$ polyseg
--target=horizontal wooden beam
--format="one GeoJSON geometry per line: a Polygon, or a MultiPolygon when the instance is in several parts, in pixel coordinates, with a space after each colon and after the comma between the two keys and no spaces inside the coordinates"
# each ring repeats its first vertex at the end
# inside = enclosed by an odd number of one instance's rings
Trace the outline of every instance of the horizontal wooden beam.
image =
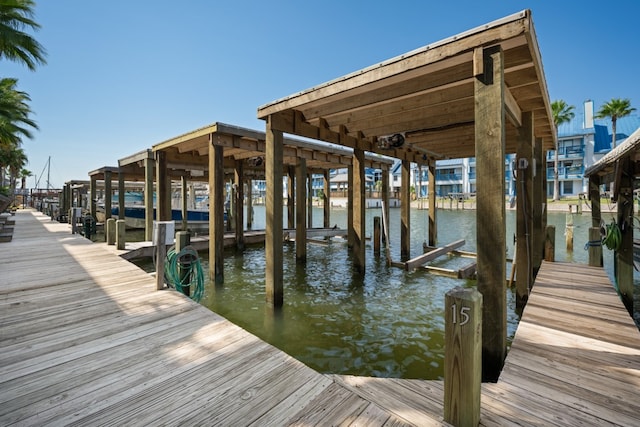
{"type": "Polygon", "coordinates": [[[424,264],[456,249],[464,245],[466,240],[461,239],[439,248],[431,251],[425,254],[420,255],[412,259],[405,262],[405,270],[410,271],[424,264]]]}
{"type": "Polygon", "coordinates": [[[284,132],[308,138],[319,139],[326,142],[338,143],[343,146],[354,149],[361,149],[368,152],[409,161],[420,164],[425,164],[429,155],[418,148],[402,148],[394,150],[386,150],[378,148],[375,142],[370,140],[356,137],[350,134],[347,128],[344,126],[337,132],[328,128],[323,128],[307,123],[303,124],[298,122],[305,120],[299,112],[286,111],[273,116],[271,123],[272,128],[284,132]],[[320,139],[321,136],[327,139],[320,139]],[[411,149],[416,150],[411,153],[411,149]]]}

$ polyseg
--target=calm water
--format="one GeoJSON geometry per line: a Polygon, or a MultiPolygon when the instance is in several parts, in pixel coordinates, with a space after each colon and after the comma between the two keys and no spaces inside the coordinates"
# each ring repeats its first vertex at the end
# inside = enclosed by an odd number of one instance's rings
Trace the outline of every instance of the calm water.
{"type": "MultiPolygon", "coordinates": [[[[352,274],[351,260],[345,243],[335,239],[330,245],[308,244],[307,263],[303,266],[295,263],[295,244],[286,244],[284,248],[284,308],[276,314],[266,306],[264,284],[264,248],[249,248],[240,254],[227,249],[224,264],[225,283],[221,286],[208,285],[202,304],[321,372],[383,377],[437,379],[443,377],[444,339],[444,293],[456,286],[472,286],[473,282],[438,276],[422,271],[408,273],[398,268],[386,266],[384,251],[380,257],[374,257],[372,244],[367,244],[367,271],[363,278],[352,274]]],[[[442,211],[438,211],[438,235],[440,245],[465,238],[464,250],[475,251],[475,211],[442,211]]],[[[548,223],[556,226],[556,260],[588,263],[588,254],[584,249],[590,224],[590,215],[574,216],[574,253],[567,253],[564,246],[565,214],[548,213],[548,223]]],[[[427,239],[428,211],[413,209],[411,213],[411,256],[422,253],[422,242],[427,239]]],[[[399,260],[400,209],[392,209],[390,215],[391,251],[393,260],[399,260]]],[[[518,320],[514,310],[514,293],[507,290],[509,341],[514,335],[518,320]]],[[[443,257],[430,265],[456,269],[471,263],[471,258],[443,257]]],[[[515,211],[507,211],[507,256],[512,257],[515,225],[515,211]]],[[[347,211],[335,208],[331,213],[331,223],[346,228],[347,211]]],[[[367,209],[367,237],[372,234],[373,217],[382,215],[379,209],[367,209]]],[[[264,207],[255,206],[255,229],[264,228],[264,207]]],[[[322,211],[314,208],[314,225],[322,222],[322,211]]],[[[605,265],[612,265],[611,252],[605,249],[605,265]]],[[[208,253],[200,254],[206,272],[208,253]]]]}

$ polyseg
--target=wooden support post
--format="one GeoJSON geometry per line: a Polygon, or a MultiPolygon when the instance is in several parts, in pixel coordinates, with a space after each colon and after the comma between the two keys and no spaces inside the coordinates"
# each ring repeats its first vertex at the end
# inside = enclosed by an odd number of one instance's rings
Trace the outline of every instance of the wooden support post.
{"type": "Polygon", "coordinates": [[[306,208],[307,215],[307,219],[306,223],[308,228],[313,228],[313,187],[312,174],[308,173],[307,176],[307,189],[306,193],[307,195],[306,202],[307,200],[307,210],[306,208]]]}
{"type": "Polygon", "coordinates": [[[353,256],[355,270],[361,274],[365,274],[365,175],[364,150],[355,148],[353,154],[353,164],[352,168],[353,184],[352,198],[353,224],[354,237],[353,244],[353,256]]]}
{"type": "MultiPolygon", "coordinates": [[[[176,233],[175,244],[175,251],[177,255],[186,247],[190,245],[190,232],[184,230],[176,233]]],[[[178,263],[178,275],[181,283],[185,283],[185,279],[189,274],[189,270],[186,268],[183,269],[178,263]]],[[[190,286],[182,286],[183,295],[190,296],[190,286]]]]}
{"type": "Polygon", "coordinates": [[[244,237],[244,194],[243,177],[244,173],[243,168],[243,160],[236,160],[234,175],[235,199],[235,231],[236,249],[239,251],[243,251],[245,246],[244,237]]]}
{"type": "Polygon", "coordinates": [[[295,167],[289,165],[288,169],[287,180],[288,185],[287,190],[287,228],[291,229],[295,228],[296,219],[295,212],[295,167]]]}
{"type": "Polygon", "coordinates": [[[531,245],[532,249],[533,273],[535,278],[541,265],[544,253],[544,245],[542,219],[542,211],[545,205],[546,199],[545,195],[546,191],[543,184],[543,175],[546,174],[546,162],[544,157],[543,142],[542,138],[535,138],[533,150],[534,166],[532,169],[534,173],[533,183],[532,206],[533,224],[532,241],[531,245]]]}
{"type": "Polygon", "coordinates": [[[323,228],[331,228],[330,219],[330,170],[325,170],[323,174],[323,181],[324,187],[323,185],[324,194],[323,215],[323,228]]]}
{"type": "Polygon", "coordinates": [[[306,180],[307,176],[306,159],[302,157],[298,157],[296,165],[296,180],[295,184],[296,212],[296,237],[295,241],[296,253],[296,259],[298,263],[305,263],[307,255],[306,244],[306,209],[307,191],[306,180]]]}
{"type": "Polygon", "coordinates": [[[544,261],[555,262],[555,226],[551,225],[547,225],[545,229],[544,257],[544,261]]]}
{"type": "Polygon", "coordinates": [[[488,381],[496,381],[501,371],[506,356],[507,336],[506,305],[506,219],[505,196],[505,138],[504,73],[503,54],[500,46],[483,49],[481,56],[477,51],[473,58],[481,57],[483,61],[482,68],[485,73],[474,78],[477,188],[476,234],[477,238],[477,286],[484,299],[482,318],[483,378],[488,381]]]}
{"type": "Polygon", "coordinates": [[[186,176],[181,176],[181,214],[182,218],[181,225],[181,231],[188,231],[188,197],[187,180],[186,176]]]}
{"type": "Polygon", "coordinates": [[[592,266],[603,267],[603,256],[601,240],[600,227],[589,227],[589,236],[588,247],[589,265],[592,266]]]}
{"type": "Polygon", "coordinates": [[[209,145],[209,189],[210,193],[209,208],[209,279],[218,285],[223,283],[224,279],[224,205],[224,166],[223,162],[224,154],[223,147],[215,144],[212,135],[209,145]]]}
{"type": "Polygon", "coordinates": [[[69,211],[73,205],[72,200],[72,193],[71,184],[69,183],[70,184],[66,184],[64,190],[65,190],[64,203],[65,207],[65,211],[67,215],[67,222],[70,223],[70,219],[71,215],[70,216],[69,211]]]}
{"type": "Polygon", "coordinates": [[[601,221],[602,220],[601,213],[600,186],[599,178],[596,176],[589,176],[589,197],[591,204],[591,209],[592,227],[600,227],[601,221]]]}
{"type": "MultiPolygon", "coordinates": [[[[384,168],[382,176],[382,204],[384,228],[385,232],[383,234],[382,238],[385,243],[388,237],[389,229],[389,216],[390,212],[389,199],[389,178],[389,168],[384,168]]],[[[388,255],[388,259],[390,259],[390,255],[388,255]]]]}
{"type": "Polygon", "coordinates": [[[144,197],[145,211],[145,241],[151,241],[153,237],[154,206],[153,196],[154,194],[154,158],[150,156],[144,159],[145,177],[144,197]]]}
{"type": "Polygon", "coordinates": [[[254,218],[253,203],[253,181],[250,177],[247,182],[247,194],[246,198],[247,210],[247,229],[251,231],[254,218]]]}
{"type": "MultiPolygon", "coordinates": [[[[76,191],[76,207],[82,208],[83,207],[82,198],[82,188],[77,188],[76,191]]],[[[23,203],[24,205],[24,200],[23,203]]]]}
{"type": "Polygon", "coordinates": [[[156,289],[160,290],[164,289],[164,267],[166,255],[167,226],[167,222],[156,221],[154,224],[154,231],[155,235],[153,237],[155,247],[156,267],[156,289]]]}
{"type": "Polygon", "coordinates": [[[516,289],[516,308],[523,309],[528,299],[529,293],[533,285],[533,252],[532,248],[533,232],[533,174],[534,170],[533,151],[533,134],[534,118],[532,112],[523,112],[521,116],[522,125],[519,129],[517,155],[517,186],[516,190],[517,198],[517,210],[516,243],[517,247],[516,270],[517,274],[516,289]]]}
{"type": "Polygon", "coordinates": [[[105,231],[107,245],[114,245],[116,242],[116,222],[115,218],[109,218],[106,220],[105,231]]]}
{"type": "Polygon", "coordinates": [[[116,248],[119,250],[124,250],[126,245],[126,224],[124,219],[119,219],[115,221],[116,239],[116,248]]]}
{"type": "Polygon", "coordinates": [[[171,214],[170,203],[171,195],[170,193],[171,189],[169,184],[167,166],[166,152],[162,151],[156,151],[156,197],[157,201],[156,206],[156,219],[159,221],[167,221],[171,220],[171,214]],[[169,206],[167,203],[168,200],[169,206]]]}
{"type": "Polygon", "coordinates": [[[380,243],[381,237],[381,219],[378,215],[373,218],[373,236],[374,254],[377,256],[381,255],[380,254],[381,242],[380,243]]]}
{"type": "Polygon", "coordinates": [[[354,220],[353,203],[354,205],[354,174],[353,165],[348,167],[347,176],[348,174],[347,203],[347,244],[348,248],[352,249],[354,244],[355,234],[353,222],[354,220]]]}
{"type": "Polygon", "coordinates": [[[566,216],[565,236],[566,246],[566,251],[569,253],[573,252],[573,233],[574,229],[573,220],[573,214],[569,212],[566,216]]]}
{"type": "Polygon", "coordinates": [[[108,219],[112,217],[112,176],[111,171],[104,171],[104,179],[105,193],[104,200],[105,218],[108,219]]]}
{"type": "Polygon", "coordinates": [[[90,181],[90,214],[94,221],[96,220],[97,216],[96,217],[97,209],[97,176],[91,176],[90,181]]]}
{"type": "Polygon", "coordinates": [[[125,196],[126,192],[125,189],[125,185],[124,174],[120,168],[118,174],[118,219],[125,220],[125,196]]]}
{"type": "Polygon", "coordinates": [[[405,261],[410,258],[410,207],[411,203],[410,194],[410,161],[406,160],[402,160],[401,177],[401,200],[400,204],[401,212],[401,260],[405,261]]]}
{"type": "Polygon", "coordinates": [[[266,221],[265,252],[266,264],[265,273],[266,299],[268,304],[275,308],[280,308],[283,304],[283,233],[282,226],[283,222],[282,201],[283,151],[283,133],[278,130],[272,129],[273,116],[267,117],[266,132],[265,172],[266,180],[266,221]]]}
{"type": "Polygon", "coordinates": [[[632,177],[634,176],[633,164],[628,158],[620,162],[618,167],[622,169],[619,180],[615,184],[618,189],[617,208],[617,222],[620,228],[621,236],[621,241],[619,249],[615,253],[615,260],[617,268],[616,273],[616,281],[621,298],[629,312],[633,313],[634,282],[633,277],[633,204],[634,206],[633,194],[634,182],[632,177]]]}
{"type": "Polygon", "coordinates": [[[455,426],[478,426],[480,419],[481,397],[482,347],[482,317],[483,295],[473,288],[456,287],[445,294],[445,350],[444,373],[444,421],[455,426]]]}
{"type": "Polygon", "coordinates": [[[78,232],[78,218],[80,217],[81,209],[81,208],[72,207],[70,210],[69,216],[71,225],[72,233],[73,234],[77,234],[78,232]]]}
{"type": "Polygon", "coordinates": [[[229,193],[227,196],[226,200],[228,200],[228,212],[227,231],[235,231],[236,207],[236,189],[233,181],[229,181],[229,193]]]}
{"type": "Polygon", "coordinates": [[[436,193],[436,161],[433,159],[429,159],[428,168],[428,188],[429,210],[428,239],[428,244],[433,247],[437,246],[437,216],[436,193]]]}

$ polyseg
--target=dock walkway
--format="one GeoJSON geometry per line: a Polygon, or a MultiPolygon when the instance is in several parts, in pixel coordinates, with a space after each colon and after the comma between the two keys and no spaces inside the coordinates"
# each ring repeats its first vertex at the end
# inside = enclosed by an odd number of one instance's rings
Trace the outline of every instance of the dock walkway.
{"type": "Polygon", "coordinates": [[[176,425],[287,425],[340,424],[405,425],[409,423],[341,386],[330,377],[317,372],[200,305],[174,291],[155,291],[155,280],[136,266],[79,236],[70,234],[69,225],[51,222],[49,218],[36,212],[21,211],[17,213],[14,239],[0,249],[0,425],[176,425]]]}
{"type": "MultiPolygon", "coordinates": [[[[302,425],[442,425],[443,382],[437,381],[367,378],[321,374],[174,291],[155,291],[155,280],[134,265],[79,236],[70,234],[69,225],[56,223],[38,212],[18,211],[13,241],[0,246],[0,425],[302,425]]],[[[600,268],[544,263],[498,384],[483,384],[481,425],[638,425],[640,421],[640,334],[600,268]]]]}

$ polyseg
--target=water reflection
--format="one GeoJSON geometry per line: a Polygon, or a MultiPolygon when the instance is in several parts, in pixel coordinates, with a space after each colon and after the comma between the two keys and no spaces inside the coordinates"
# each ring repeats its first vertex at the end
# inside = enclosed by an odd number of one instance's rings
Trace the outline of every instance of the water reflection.
{"type": "MultiPolygon", "coordinates": [[[[336,239],[327,245],[308,244],[307,261],[303,266],[295,262],[295,244],[284,244],[284,308],[275,312],[265,304],[264,267],[264,248],[249,247],[240,255],[229,249],[225,254],[225,281],[223,287],[209,284],[202,304],[321,372],[370,376],[433,379],[441,378],[443,374],[444,342],[444,326],[443,313],[445,293],[456,286],[473,286],[472,282],[433,275],[421,270],[410,272],[387,266],[384,252],[378,257],[374,256],[371,242],[366,242],[366,273],[363,277],[353,271],[351,258],[344,241],[336,239]]],[[[438,233],[440,245],[465,238],[464,250],[475,251],[475,211],[438,211],[438,233]]],[[[590,215],[574,216],[574,252],[568,254],[564,246],[565,214],[548,213],[548,223],[556,226],[556,261],[588,262],[588,254],[583,248],[588,239],[590,215]]],[[[428,211],[413,209],[411,213],[411,256],[418,256],[427,237],[428,211]]],[[[391,209],[391,253],[394,260],[400,259],[399,228],[399,209],[391,209]]],[[[515,332],[519,318],[515,311],[515,298],[512,290],[507,290],[509,343],[515,332]]],[[[469,264],[474,260],[458,257],[442,257],[432,265],[457,269],[469,264]]],[[[513,235],[515,231],[515,212],[507,211],[507,257],[513,256],[513,235]]],[[[334,209],[331,213],[331,223],[346,228],[347,210],[334,209]]],[[[381,216],[380,209],[368,209],[366,213],[367,235],[371,235],[373,216],[381,216]]],[[[314,225],[322,223],[322,211],[314,208],[314,225]]],[[[264,217],[257,205],[255,229],[265,227],[258,221],[264,217]]],[[[612,265],[610,250],[605,252],[605,265],[612,265]]],[[[200,253],[205,263],[208,254],[200,253]]]]}

